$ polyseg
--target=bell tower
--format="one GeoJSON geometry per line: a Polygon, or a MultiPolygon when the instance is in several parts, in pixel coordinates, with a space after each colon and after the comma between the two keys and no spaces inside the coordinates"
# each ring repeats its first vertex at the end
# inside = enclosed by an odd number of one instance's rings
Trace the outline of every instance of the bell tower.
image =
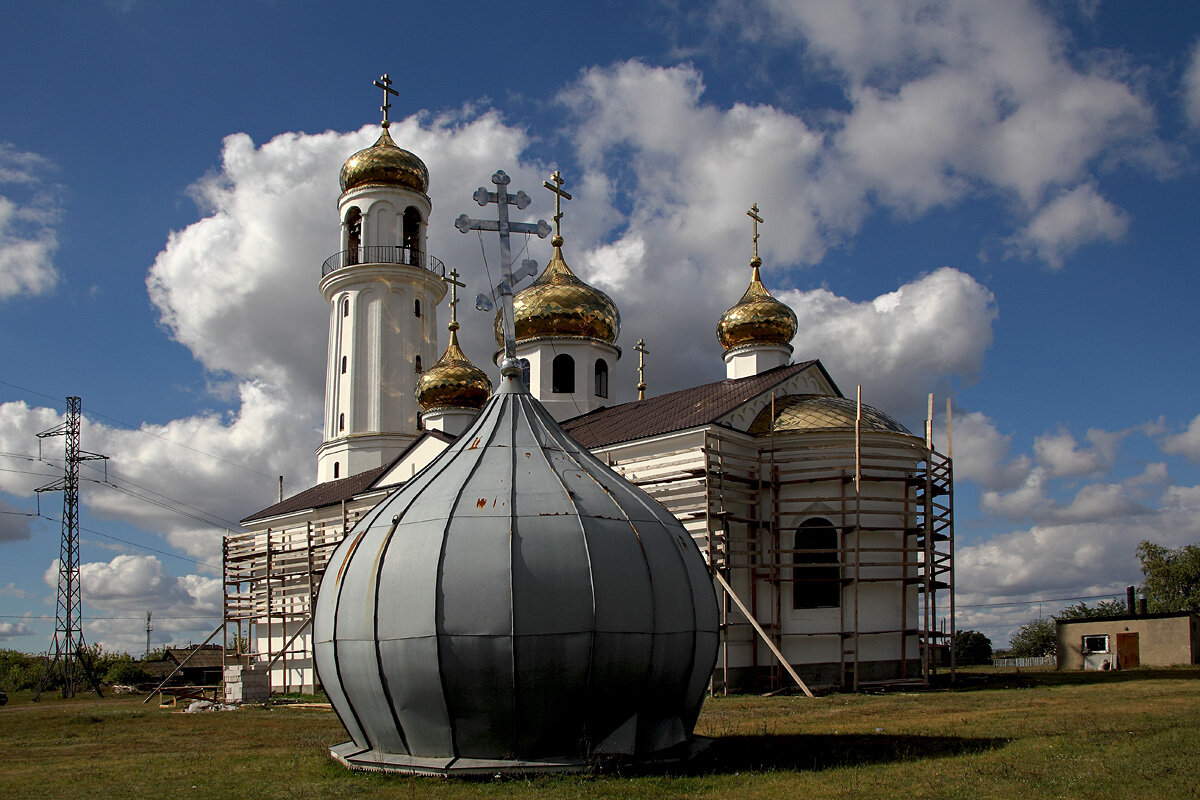
{"type": "Polygon", "coordinates": [[[426,233],[431,207],[428,170],[419,157],[397,146],[389,135],[390,96],[397,95],[387,74],[373,83],[383,91],[381,134],[373,145],[350,156],[341,169],[338,209],[341,226],[341,249],[324,262],[319,288],[330,309],[323,444],[317,449],[319,483],[342,478],[388,463],[417,437],[419,408],[414,391],[421,374],[438,358],[436,308],[446,293],[443,263],[426,251],[426,233]]]}

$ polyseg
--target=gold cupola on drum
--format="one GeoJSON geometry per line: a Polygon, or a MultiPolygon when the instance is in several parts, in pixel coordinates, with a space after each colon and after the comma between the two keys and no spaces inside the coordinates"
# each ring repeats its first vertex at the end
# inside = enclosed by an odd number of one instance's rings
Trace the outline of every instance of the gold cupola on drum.
{"type": "MultiPolygon", "coordinates": [[[[550,262],[532,284],[514,294],[513,299],[516,355],[522,364],[523,376],[531,392],[557,420],[561,421],[609,404],[609,371],[622,354],[617,343],[621,321],[617,306],[606,293],[587,284],[575,275],[565,261],[560,226],[562,217],[561,200],[573,197],[562,189],[563,177],[556,170],[551,180],[542,184],[555,195],[555,234],[552,240],[553,252],[550,262]]],[[[497,314],[495,328],[497,344],[503,343],[501,315],[497,314]]]]}
{"type": "Polygon", "coordinates": [[[727,366],[727,377],[733,379],[751,376],[787,364],[793,351],[790,343],[798,328],[797,317],[791,308],[773,297],[762,282],[760,272],[762,261],[758,254],[758,224],[763,221],[756,203],[746,212],[754,222],[752,272],[750,283],[740,300],[721,315],[716,330],[717,336],[724,349],[724,360],[727,366]]]}
{"type": "Polygon", "coordinates": [[[462,350],[456,334],[460,327],[456,317],[457,288],[463,285],[457,280],[459,273],[452,269],[447,280],[451,287],[449,338],[445,351],[436,364],[422,374],[416,386],[416,398],[423,410],[422,417],[423,427],[429,430],[438,430],[457,436],[467,427],[492,394],[492,383],[486,373],[471,362],[462,350]]]}

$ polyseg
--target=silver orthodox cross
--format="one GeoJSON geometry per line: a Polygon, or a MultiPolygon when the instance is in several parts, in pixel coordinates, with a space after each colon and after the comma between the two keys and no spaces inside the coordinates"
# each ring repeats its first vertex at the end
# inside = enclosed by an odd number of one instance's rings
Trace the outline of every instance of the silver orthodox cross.
{"type": "MultiPolygon", "coordinates": [[[[497,189],[492,193],[482,186],[473,194],[473,198],[482,208],[493,202],[498,206],[498,218],[494,220],[476,220],[462,213],[455,221],[455,226],[464,234],[471,230],[488,231],[497,231],[500,239],[502,279],[495,289],[503,301],[503,318],[505,361],[512,360],[515,364],[515,334],[513,318],[513,285],[515,278],[511,269],[511,250],[509,238],[511,233],[536,234],[540,239],[550,235],[550,226],[542,218],[535,223],[509,222],[508,205],[514,205],[522,211],[532,202],[523,190],[511,196],[506,189],[511,179],[504,171],[499,170],[490,178],[497,189]]],[[[522,275],[536,270],[536,264],[527,259],[522,265],[522,275]]]]}
{"type": "Polygon", "coordinates": [[[378,80],[374,81],[374,86],[383,90],[383,105],[379,108],[383,113],[383,119],[381,125],[385,129],[390,126],[389,115],[389,111],[391,107],[389,95],[398,96],[399,92],[391,88],[392,81],[386,72],[378,80]]]}

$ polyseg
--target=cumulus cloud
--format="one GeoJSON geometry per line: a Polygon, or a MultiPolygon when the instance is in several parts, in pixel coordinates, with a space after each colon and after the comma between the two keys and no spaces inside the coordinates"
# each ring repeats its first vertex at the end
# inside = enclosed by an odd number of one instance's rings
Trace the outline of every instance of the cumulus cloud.
{"type": "MultiPolygon", "coordinates": [[[[153,613],[155,629],[161,641],[172,641],[179,637],[206,635],[221,619],[222,591],[220,579],[196,575],[172,576],[155,556],[119,555],[110,561],[82,563],[80,567],[81,590],[86,600],[86,638],[111,650],[139,652],[144,648],[144,616],[147,609],[153,613]]],[[[48,586],[57,586],[58,561],[54,560],[45,572],[44,579],[48,586]]]]}
{"type": "Polygon", "coordinates": [[[1193,46],[1191,58],[1183,77],[1184,107],[1187,117],[1193,127],[1200,127],[1200,39],[1193,46]]]}
{"type": "MultiPolygon", "coordinates": [[[[1002,491],[1012,490],[1024,481],[1031,469],[1031,459],[1025,455],[1009,458],[1012,434],[1002,434],[991,419],[979,411],[954,414],[952,425],[954,468],[955,475],[958,480],[972,481],[987,489],[1002,491]]],[[[944,416],[937,420],[937,429],[943,429],[945,422],[944,416]]]]}
{"type": "Polygon", "coordinates": [[[770,24],[760,25],[761,10],[727,0],[721,18],[745,35],[802,55],[809,73],[831,80],[842,89],[847,107],[824,114],[822,131],[829,141],[814,175],[817,183],[841,199],[850,232],[873,200],[907,217],[984,193],[1011,199],[1015,223],[1021,227],[1013,252],[1045,259],[1053,267],[1083,243],[1120,237],[1128,223],[1124,214],[1106,201],[1092,184],[1097,170],[1121,162],[1161,169],[1171,160],[1157,135],[1154,108],[1122,74],[1112,58],[1080,58],[1065,32],[1036,3],[910,2],[881,3],[858,0],[836,3],[776,0],[769,4],[770,24]]]}
{"type": "Polygon", "coordinates": [[[0,142],[0,215],[0,301],[22,294],[35,295],[50,291],[57,284],[59,276],[52,259],[59,244],[54,226],[60,214],[54,188],[46,182],[45,175],[52,169],[49,161],[34,153],[20,151],[6,143],[0,142]]]}
{"type": "MultiPolygon", "coordinates": [[[[108,519],[122,519],[158,536],[193,557],[219,566],[221,533],[245,515],[274,501],[278,474],[307,477],[311,474],[312,449],[304,434],[311,435],[308,409],[290,408],[282,399],[270,397],[260,385],[249,383],[242,387],[238,411],[231,415],[207,414],[184,418],[161,425],[144,424],[137,430],[124,430],[91,421],[85,412],[80,436],[86,450],[108,454],[108,484],[103,483],[106,469],[90,461],[81,465],[82,497],[89,513],[108,519]]],[[[21,401],[0,404],[0,451],[26,454],[35,466],[31,474],[5,474],[3,491],[26,497],[61,469],[61,456],[48,455],[49,463],[37,462],[38,449],[31,431],[46,430],[62,422],[62,415],[51,409],[30,407],[21,401]]]]}
{"type": "Polygon", "coordinates": [[[22,622],[18,622],[0,621],[0,640],[7,639],[18,636],[26,636],[34,634],[34,630],[22,622]]]}
{"type": "Polygon", "coordinates": [[[1161,447],[1164,453],[1181,455],[1193,462],[1200,463],[1200,414],[1193,418],[1185,431],[1179,434],[1164,436],[1161,441],[1161,447]]]}
{"type": "Polygon", "coordinates": [[[1021,231],[1010,240],[1016,249],[1027,254],[1035,254],[1055,270],[1061,268],[1065,258],[1084,244],[1101,240],[1116,241],[1123,237],[1129,226],[1128,216],[1100,195],[1094,186],[1086,184],[1065,192],[1044,205],[1021,231]]]}
{"type": "Polygon", "coordinates": [[[800,329],[795,340],[799,357],[819,356],[844,389],[862,383],[865,401],[896,414],[920,416],[929,390],[945,395],[957,387],[971,382],[982,366],[984,354],[992,342],[992,326],[998,314],[992,293],[965,273],[943,267],[874,300],[857,303],[824,289],[803,292],[792,291],[777,293],[796,310],[800,329]]]}
{"type": "Polygon", "coordinates": [[[1050,477],[1077,476],[1104,472],[1111,468],[1115,460],[1117,445],[1129,432],[1110,432],[1092,428],[1085,433],[1091,448],[1081,449],[1075,437],[1068,431],[1063,429],[1037,437],[1034,444],[1034,452],[1038,463],[1046,467],[1050,477]]]}

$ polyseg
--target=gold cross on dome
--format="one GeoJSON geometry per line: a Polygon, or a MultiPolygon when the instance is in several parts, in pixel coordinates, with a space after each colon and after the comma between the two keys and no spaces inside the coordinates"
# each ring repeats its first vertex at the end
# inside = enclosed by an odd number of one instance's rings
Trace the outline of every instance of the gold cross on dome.
{"type": "Polygon", "coordinates": [[[392,81],[386,72],[378,80],[374,81],[374,86],[383,90],[383,105],[379,108],[383,113],[383,119],[381,125],[385,129],[390,126],[389,115],[389,110],[391,107],[389,95],[393,95],[398,96],[398,91],[391,88],[392,81]]]}
{"type": "Polygon", "coordinates": [[[764,223],[763,219],[759,214],[759,208],[755,202],[746,213],[753,221],[753,255],[754,259],[758,259],[758,241],[759,237],[758,228],[759,223],[764,223]]]}
{"type": "Polygon", "coordinates": [[[449,303],[451,311],[451,322],[456,324],[456,307],[458,303],[457,290],[460,287],[465,287],[466,284],[457,280],[459,274],[456,268],[452,268],[451,272],[444,279],[446,283],[450,284],[451,299],[449,303]]]}
{"type": "Polygon", "coordinates": [[[650,352],[646,347],[643,339],[639,339],[634,350],[639,353],[638,375],[639,381],[637,387],[639,395],[638,400],[644,400],[646,385],[644,379],[645,357],[650,352]]]}
{"type": "Polygon", "coordinates": [[[544,187],[555,194],[555,213],[553,217],[555,225],[555,238],[559,240],[559,245],[561,245],[561,239],[560,222],[563,216],[561,209],[561,199],[569,200],[573,199],[572,195],[563,190],[564,179],[562,177],[560,171],[556,170],[551,177],[553,186],[549,180],[543,183],[544,187]]]}

